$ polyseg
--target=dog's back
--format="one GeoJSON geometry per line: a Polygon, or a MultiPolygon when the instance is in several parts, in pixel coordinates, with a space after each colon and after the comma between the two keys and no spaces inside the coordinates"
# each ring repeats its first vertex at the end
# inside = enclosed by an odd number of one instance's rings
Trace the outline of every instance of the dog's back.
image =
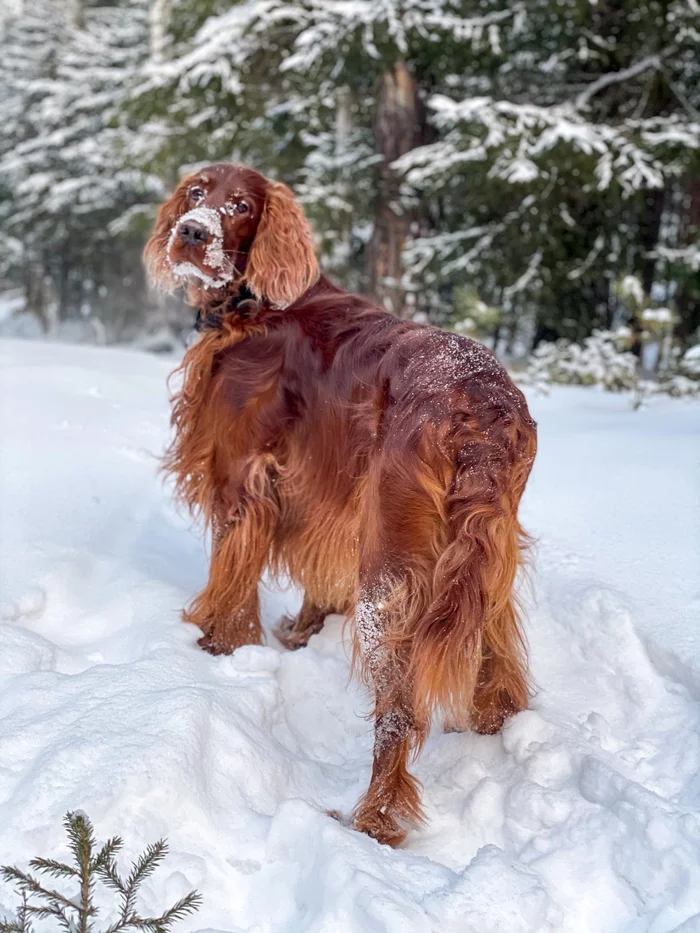
{"type": "Polygon", "coordinates": [[[213,549],[208,583],[184,615],[204,631],[199,643],[215,654],[262,641],[257,582],[266,568],[288,575],[305,590],[300,614],[281,622],[275,634],[290,649],[305,645],[329,612],[345,612],[352,624],[354,654],[359,670],[375,692],[375,740],[372,782],[353,814],[355,827],[393,845],[405,836],[405,823],[421,820],[419,786],[407,769],[408,757],[422,746],[435,710],[443,711],[450,727],[493,731],[528,702],[527,674],[514,585],[526,541],[516,512],[536,451],[536,432],[523,397],[490,351],[471,340],[396,318],[320,278],[310,229],[292,191],[238,165],[217,164],[186,180],[162,209],[147,252],[150,266],[164,281],[186,270],[188,299],[198,307],[202,336],[186,353],[173,409],[174,439],[165,459],[181,499],[213,528],[213,549]]]}
{"type": "MultiPolygon", "coordinates": [[[[232,515],[239,507],[240,491],[254,474],[275,515],[269,566],[298,583],[316,605],[353,612],[358,604],[384,603],[383,640],[402,647],[428,718],[434,707],[442,707],[454,723],[470,719],[483,729],[497,729],[505,714],[525,705],[527,693],[520,669],[522,646],[511,593],[523,538],[516,520],[517,507],[535,452],[535,428],[522,395],[493,355],[479,343],[432,327],[404,322],[321,280],[306,300],[266,318],[266,328],[232,345],[217,358],[211,396],[220,409],[214,420],[230,427],[217,454],[226,480],[221,492],[232,515]],[[507,652],[517,675],[510,690],[504,682],[482,705],[473,702],[482,658],[507,652]]],[[[372,652],[363,651],[358,630],[357,656],[371,678],[372,652]]]]}

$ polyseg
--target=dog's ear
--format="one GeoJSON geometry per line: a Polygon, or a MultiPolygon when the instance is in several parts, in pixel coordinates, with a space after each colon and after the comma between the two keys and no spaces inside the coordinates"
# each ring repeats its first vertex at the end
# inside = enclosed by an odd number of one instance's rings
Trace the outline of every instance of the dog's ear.
{"type": "Polygon", "coordinates": [[[312,231],[300,205],[289,188],[283,184],[273,183],[267,187],[263,211],[255,237],[249,252],[245,275],[249,287],[257,297],[267,299],[275,308],[287,308],[316,283],[320,274],[318,262],[315,254],[312,231]]]}
{"type": "Polygon", "coordinates": [[[179,216],[184,212],[189,180],[187,179],[179,185],[168,200],[161,205],[157,217],[153,234],[145,246],[143,255],[147,273],[152,285],[168,291],[173,291],[180,285],[172,274],[167,255],[167,248],[172,229],[179,216]]]}

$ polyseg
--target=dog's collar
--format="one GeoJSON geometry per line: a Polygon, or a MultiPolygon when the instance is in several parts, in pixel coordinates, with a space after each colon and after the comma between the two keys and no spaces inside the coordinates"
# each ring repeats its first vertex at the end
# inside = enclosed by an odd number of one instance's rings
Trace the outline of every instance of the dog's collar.
{"type": "Polygon", "coordinates": [[[224,304],[215,310],[198,309],[197,315],[194,326],[195,330],[199,332],[221,329],[223,321],[225,316],[235,313],[243,320],[247,318],[254,309],[254,304],[256,297],[247,286],[243,285],[237,293],[229,297],[224,304]]]}

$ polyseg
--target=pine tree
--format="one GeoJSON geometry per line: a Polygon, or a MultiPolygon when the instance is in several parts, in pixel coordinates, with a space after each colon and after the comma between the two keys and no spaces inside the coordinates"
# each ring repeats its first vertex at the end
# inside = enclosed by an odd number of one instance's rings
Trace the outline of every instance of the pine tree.
{"type": "MultiPolygon", "coordinates": [[[[176,44],[173,60],[149,73],[151,100],[170,87],[171,113],[189,133],[183,162],[197,161],[192,136],[215,137],[217,153],[238,155],[294,180],[321,233],[323,248],[338,263],[349,253],[367,255],[365,284],[394,311],[403,312],[405,289],[401,257],[415,213],[410,202],[403,203],[394,160],[428,140],[430,132],[421,98],[423,85],[433,87],[449,79],[455,55],[490,56],[501,30],[515,19],[505,3],[484,14],[480,5],[441,0],[361,0],[352,4],[305,0],[301,3],[255,0],[208,19],[193,39],[176,44]],[[217,122],[221,109],[229,115],[223,126],[217,122]]],[[[350,285],[363,281],[349,269],[350,285]]],[[[178,36],[177,18],[173,25],[174,39],[178,36]]]]}
{"type": "MultiPolygon", "coordinates": [[[[28,308],[40,315],[46,324],[47,299],[45,293],[46,276],[43,261],[43,249],[31,242],[32,237],[21,233],[15,220],[17,211],[23,211],[24,192],[18,189],[18,175],[21,170],[21,151],[37,137],[44,97],[55,81],[59,50],[64,37],[64,23],[51,0],[38,0],[26,9],[19,8],[5,20],[0,47],[0,121],[4,131],[0,138],[0,207],[6,220],[5,235],[0,243],[0,268],[3,276],[22,275],[25,281],[28,308]]],[[[21,222],[26,224],[30,221],[25,216],[21,222]]]]}
{"type": "Polygon", "coordinates": [[[492,339],[509,346],[562,336],[579,340],[596,328],[610,328],[626,317],[614,286],[626,273],[640,276],[648,299],[673,306],[685,338],[700,325],[700,285],[697,272],[700,129],[700,7],[697,0],[359,0],[338,3],[325,0],[117,0],[116,4],[37,0],[9,18],[0,41],[0,119],[9,130],[0,141],[0,203],[8,220],[0,250],[0,278],[25,276],[30,305],[38,310],[56,306],[61,317],[96,311],[109,317],[112,336],[123,330],[144,304],[139,251],[157,201],[183,170],[219,159],[240,159],[294,185],[316,225],[325,265],[345,286],[369,291],[398,314],[419,311],[444,324],[480,299],[493,310],[492,339]]]}
{"type": "MultiPolygon", "coordinates": [[[[502,305],[511,339],[517,322],[528,317],[534,337],[583,337],[596,327],[610,327],[623,311],[615,297],[614,282],[627,272],[639,273],[649,297],[654,286],[666,302],[679,284],[674,271],[659,261],[657,246],[670,236],[674,247],[683,228],[678,218],[677,192],[697,173],[699,147],[700,9],[696,2],[628,4],[603,0],[596,4],[528,3],[520,29],[511,32],[507,59],[476,91],[469,80],[462,83],[461,93],[431,97],[430,103],[440,140],[402,160],[408,182],[440,206],[440,221],[428,236],[411,245],[408,259],[444,288],[446,278],[458,283],[468,277],[488,302],[502,305]]],[[[695,307],[688,296],[687,320],[695,307]]]]}
{"type": "Polygon", "coordinates": [[[133,865],[126,878],[119,873],[115,858],[122,847],[121,837],[112,837],[98,851],[93,827],[87,816],[79,812],[69,813],[63,819],[73,860],[71,864],[41,857],[31,859],[30,866],[35,872],[78,885],[78,892],[67,894],[15,866],[4,866],[0,871],[5,880],[15,885],[23,898],[15,920],[0,921],[0,933],[33,933],[32,920],[50,920],[55,928],[70,933],[87,933],[94,930],[99,910],[95,903],[95,890],[98,880],[118,894],[117,918],[105,928],[101,933],[123,933],[128,930],[144,930],[150,933],[167,933],[174,924],[198,908],[202,898],[192,891],[158,917],[142,917],[137,909],[137,896],[141,883],[154,872],[167,853],[167,844],[162,840],[149,846],[133,865]]]}
{"type": "Polygon", "coordinates": [[[148,27],[145,0],[126,0],[115,6],[69,7],[57,0],[35,0],[8,21],[0,49],[0,120],[7,129],[0,153],[0,200],[6,219],[1,261],[6,270],[21,267],[27,276],[28,304],[50,326],[49,311],[60,319],[101,314],[115,335],[121,329],[142,285],[139,254],[141,238],[123,234],[163,192],[161,180],[141,170],[145,134],[123,119],[121,107],[126,89],[148,49],[148,27]],[[131,287],[125,286],[124,277],[131,277],[131,287]]]}
{"type": "Polygon", "coordinates": [[[530,337],[586,335],[594,326],[610,326],[620,313],[612,285],[626,271],[640,272],[648,290],[666,274],[654,250],[672,225],[668,200],[697,153],[698,11],[696,0],[625,2],[618,0],[506,3],[501,0],[358,0],[354,2],[252,0],[221,13],[214,4],[193,21],[196,4],[184,2],[174,18],[172,60],[149,73],[150,90],[175,103],[173,113],[187,135],[186,158],[174,145],[174,159],[191,163],[206,156],[192,137],[214,142],[218,157],[241,157],[295,182],[319,228],[324,251],[345,270],[346,283],[363,285],[396,311],[420,308],[439,321],[455,315],[455,289],[471,288],[504,311],[498,333],[512,342],[525,323],[530,337]],[[363,255],[366,275],[358,275],[363,255]]]}

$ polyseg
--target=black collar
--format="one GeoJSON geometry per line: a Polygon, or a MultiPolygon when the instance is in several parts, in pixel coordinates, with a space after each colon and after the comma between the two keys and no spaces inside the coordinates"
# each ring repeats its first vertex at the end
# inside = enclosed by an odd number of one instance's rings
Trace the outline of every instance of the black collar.
{"type": "Polygon", "coordinates": [[[230,296],[224,304],[215,310],[207,310],[199,309],[194,326],[195,330],[199,332],[221,329],[224,317],[235,312],[244,321],[256,308],[256,297],[247,286],[243,285],[237,293],[230,296]]]}

